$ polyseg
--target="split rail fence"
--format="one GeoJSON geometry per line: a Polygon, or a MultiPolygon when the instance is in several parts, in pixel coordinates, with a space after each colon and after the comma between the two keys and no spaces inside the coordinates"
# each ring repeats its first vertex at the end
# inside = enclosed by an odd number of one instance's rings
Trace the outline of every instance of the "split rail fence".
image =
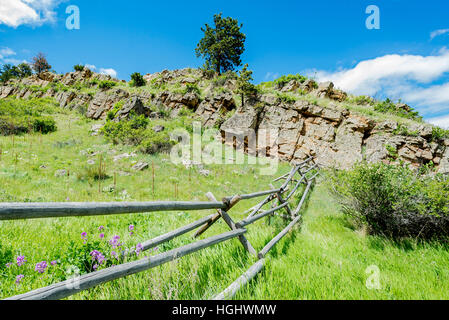
{"type": "Polygon", "coordinates": [[[237,238],[248,252],[257,258],[257,262],[253,265],[240,277],[221,293],[212,298],[216,300],[230,299],[263,269],[266,255],[301,219],[300,211],[304,204],[318,174],[319,168],[312,157],[293,167],[290,172],[272,181],[283,181],[282,187],[276,188],[270,185],[271,190],[223,198],[218,202],[212,193],[207,194],[209,202],[179,202],[86,203],[0,203],[0,220],[11,220],[59,217],[70,217],[143,213],[162,211],[180,211],[216,209],[216,213],[143,243],[143,252],[189,232],[198,229],[193,237],[197,238],[204,233],[216,222],[222,218],[229,227],[230,231],[194,242],[163,253],[79,276],[76,280],[76,286],[71,279],[6,299],[9,300],[53,300],[65,298],[107,282],[144,271],[231,239],[237,238]],[[259,251],[254,248],[244,235],[247,231],[246,227],[265,217],[269,217],[275,214],[291,221],[284,229],[259,251]],[[235,222],[228,213],[238,202],[266,196],[261,202],[245,212],[248,216],[243,221],[235,222]],[[293,211],[289,201],[301,186],[306,185],[298,206],[293,211]],[[263,207],[271,202],[271,209],[262,211],[263,207]],[[279,213],[283,208],[287,214],[279,213]]]}

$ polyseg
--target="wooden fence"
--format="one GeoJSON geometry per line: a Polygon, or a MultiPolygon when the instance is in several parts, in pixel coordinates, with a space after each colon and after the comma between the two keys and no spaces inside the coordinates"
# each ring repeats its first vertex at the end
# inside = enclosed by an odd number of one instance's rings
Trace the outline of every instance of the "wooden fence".
{"type": "Polygon", "coordinates": [[[136,213],[147,213],[161,211],[180,211],[216,209],[217,212],[168,233],[142,243],[143,252],[189,232],[198,229],[194,236],[196,238],[203,234],[219,219],[223,219],[231,231],[203,239],[160,254],[82,275],[75,279],[71,279],[6,299],[9,300],[49,300],[62,299],[107,282],[147,270],[217,244],[237,237],[247,251],[258,259],[245,273],[220,294],[216,295],[213,299],[230,299],[264,268],[266,254],[302,219],[300,213],[318,173],[318,167],[312,157],[294,166],[290,172],[274,180],[273,182],[283,181],[282,187],[276,188],[271,185],[270,190],[224,198],[218,202],[212,193],[206,194],[210,202],[174,202],[120,203],[0,203],[0,220],[36,219],[41,218],[110,215],[136,213]],[[265,217],[276,215],[292,221],[262,249],[257,252],[245,236],[246,227],[265,217]],[[250,214],[246,218],[236,223],[227,212],[240,201],[256,198],[266,196],[261,202],[245,212],[250,214]],[[289,201],[302,184],[306,186],[297,208],[291,210],[289,201]],[[260,212],[262,208],[272,201],[271,209],[260,212]],[[284,208],[287,214],[279,213],[284,208]]]}

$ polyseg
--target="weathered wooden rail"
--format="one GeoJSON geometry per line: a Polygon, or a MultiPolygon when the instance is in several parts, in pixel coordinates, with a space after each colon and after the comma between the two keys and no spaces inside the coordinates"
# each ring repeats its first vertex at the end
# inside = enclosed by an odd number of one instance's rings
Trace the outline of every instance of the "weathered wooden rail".
{"type": "Polygon", "coordinates": [[[0,220],[39,219],[39,218],[91,216],[157,212],[162,211],[181,211],[217,209],[216,213],[207,216],[187,225],[142,243],[143,252],[196,229],[195,238],[206,232],[218,219],[223,219],[231,231],[200,240],[157,255],[111,267],[90,273],[23,294],[9,298],[11,300],[47,300],[62,299],[110,281],[147,270],[225,241],[237,238],[248,252],[258,260],[239,278],[220,294],[216,295],[213,299],[230,299],[263,269],[266,257],[269,252],[301,219],[300,211],[303,207],[317,175],[318,168],[312,157],[294,166],[290,172],[274,180],[273,182],[285,180],[281,187],[259,192],[222,198],[222,201],[217,201],[212,193],[205,194],[210,202],[171,202],[105,203],[0,203],[0,220]],[[244,227],[252,224],[265,217],[270,217],[277,214],[292,221],[261,250],[258,253],[244,235],[247,231],[244,227]],[[228,211],[241,201],[256,198],[266,196],[263,200],[247,211],[249,215],[241,221],[234,222],[228,211]],[[289,201],[298,190],[301,185],[306,185],[298,206],[292,211],[289,201]],[[277,204],[273,203],[270,209],[261,212],[262,208],[277,199],[277,204]],[[298,179],[294,178],[297,174],[301,175],[298,179]],[[285,210],[287,215],[278,211],[285,210]]]}

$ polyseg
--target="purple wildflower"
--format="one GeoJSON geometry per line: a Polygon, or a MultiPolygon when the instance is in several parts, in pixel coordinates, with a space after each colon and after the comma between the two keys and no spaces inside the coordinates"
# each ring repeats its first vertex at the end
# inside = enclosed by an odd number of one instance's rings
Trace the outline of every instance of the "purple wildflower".
{"type": "Polygon", "coordinates": [[[37,264],[36,263],[35,271],[37,271],[37,272],[42,274],[43,273],[44,273],[47,267],[47,262],[45,261],[43,261],[41,262],[37,264]]]}
{"type": "Polygon", "coordinates": [[[98,265],[96,264],[94,265],[93,266],[93,270],[95,270],[96,271],[98,267],[98,265]]]}
{"type": "Polygon", "coordinates": [[[136,248],[135,252],[138,257],[139,255],[143,250],[143,245],[140,243],[139,242],[136,246],[136,248]]]}
{"type": "Polygon", "coordinates": [[[101,226],[97,229],[100,231],[104,230],[104,226],[101,226]]]}
{"type": "Polygon", "coordinates": [[[25,257],[26,256],[18,256],[16,259],[17,264],[19,267],[26,263],[27,261],[25,257]]]}
{"type": "Polygon", "coordinates": [[[93,261],[97,261],[100,266],[105,260],[105,256],[102,253],[97,250],[93,250],[90,254],[92,257],[93,261]]]}
{"type": "Polygon", "coordinates": [[[24,277],[24,276],[25,275],[21,274],[17,276],[15,282],[16,285],[19,285],[22,280],[24,277]]]}
{"type": "Polygon", "coordinates": [[[81,234],[81,238],[84,242],[84,245],[87,241],[87,233],[86,232],[82,232],[81,234]]]}
{"type": "Polygon", "coordinates": [[[113,258],[117,259],[118,258],[118,254],[114,251],[110,251],[112,252],[110,253],[113,258]]]}
{"type": "Polygon", "coordinates": [[[51,261],[51,266],[53,266],[57,264],[57,261],[55,260],[53,261],[51,261]]]}
{"type": "Polygon", "coordinates": [[[114,249],[121,246],[123,244],[119,243],[120,236],[116,235],[112,238],[113,239],[109,241],[109,243],[114,249]]]}
{"type": "Polygon", "coordinates": [[[105,236],[104,233],[102,233],[99,235],[100,239],[104,239],[105,236]]]}
{"type": "Polygon", "coordinates": [[[135,229],[134,225],[129,225],[129,233],[131,237],[134,233],[134,229],[135,229]]]}
{"type": "Polygon", "coordinates": [[[6,268],[10,268],[13,264],[14,263],[8,263],[4,266],[6,266],[6,268]]]}

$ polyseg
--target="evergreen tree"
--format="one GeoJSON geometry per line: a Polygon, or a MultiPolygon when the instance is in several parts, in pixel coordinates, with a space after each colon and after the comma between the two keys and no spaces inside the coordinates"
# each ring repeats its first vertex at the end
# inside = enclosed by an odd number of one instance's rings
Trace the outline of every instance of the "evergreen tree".
{"type": "Polygon", "coordinates": [[[237,20],[230,17],[223,18],[221,13],[214,16],[214,25],[210,27],[207,23],[201,30],[204,32],[204,36],[199,42],[195,51],[197,57],[203,56],[206,61],[205,66],[214,70],[219,74],[226,71],[231,70],[241,65],[241,60],[240,58],[244,51],[244,44],[247,36],[240,31],[243,25],[239,24],[237,20]]]}
{"type": "Polygon", "coordinates": [[[249,81],[253,81],[252,74],[253,72],[250,70],[248,70],[248,64],[245,64],[241,71],[239,72],[239,76],[237,79],[237,93],[241,94],[242,106],[244,105],[244,100],[245,96],[251,96],[256,94],[257,92],[256,86],[249,81]]]}

